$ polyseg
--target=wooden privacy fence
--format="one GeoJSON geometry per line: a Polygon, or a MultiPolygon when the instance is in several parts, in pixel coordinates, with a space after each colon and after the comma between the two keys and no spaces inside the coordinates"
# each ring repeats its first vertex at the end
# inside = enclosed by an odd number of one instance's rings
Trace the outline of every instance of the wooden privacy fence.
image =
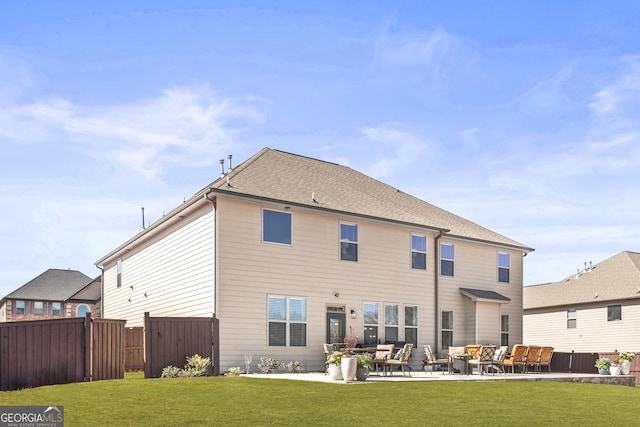
{"type": "Polygon", "coordinates": [[[124,378],[123,338],[125,320],[92,319],[89,312],[85,318],[56,319],[5,323],[0,323],[0,390],[5,391],[54,384],[60,384],[105,379],[124,378]]]}
{"type": "MultiPolygon", "coordinates": [[[[587,353],[565,352],[554,352],[551,365],[551,372],[558,372],[581,373],[596,373],[598,372],[594,365],[597,359],[602,358],[614,359],[618,354],[617,352],[601,353],[587,353]]],[[[629,374],[636,376],[636,384],[640,384],[640,352],[635,352],[637,356],[632,360],[629,374]]]]}
{"type": "Polygon", "coordinates": [[[171,365],[181,367],[185,366],[186,358],[195,354],[210,358],[212,365],[209,369],[208,375],[219,375],[219,320],[214,316],[210,318],[194,317],[150,317],[148,312],[145,312],[145,362],[144,366],[145,378],[160,377],[164,367],[171,365]]]}

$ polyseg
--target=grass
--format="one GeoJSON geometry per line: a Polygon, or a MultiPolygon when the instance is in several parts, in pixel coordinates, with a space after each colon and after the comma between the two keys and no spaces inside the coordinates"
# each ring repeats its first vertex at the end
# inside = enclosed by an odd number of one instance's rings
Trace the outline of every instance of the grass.
{"type": "Polygon", "coordinates": [[[0,405],[62,405],[65,411],[65,426],[232,426],[347,425],[351,426],[400,425],[474,426],[485,425],[500,426],[529,424],[538,426],[579,425],[637,425],[637,416],[633,409],[640,398],[640,387],[550,382],[413,382],[342,384],[244,377],[214,377],[163,379],[144,379],[142,373],[126,374],[125,380],[102,381],[51,386],[0,393],[0,405]]]}

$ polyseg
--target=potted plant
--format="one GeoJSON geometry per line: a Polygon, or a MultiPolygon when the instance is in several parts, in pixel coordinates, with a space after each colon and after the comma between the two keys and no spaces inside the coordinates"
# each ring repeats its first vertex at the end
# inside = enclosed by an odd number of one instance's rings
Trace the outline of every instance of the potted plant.
{"type": "Polygon", "coordinates": [[[611,375],[620,375],[621,371],[621,359],[618,357],[614,357],[611,362],[610,371],[611,375]]]}
{"type": "Polygon", "coordinates": [[[341,380],[342,378],[341,367],[341,363],[343,355],[342,351],[335,351],[327,356],[328,374],[331,380],[341,380]]]}
{"type": "Polygon", "coordinates": [[[629,375],[632,360],[634,359],[635,355],[634,353],[630,352],[620,352],[618,356],[621,361],[621,373],[624,375],[629,375]]]}
{"type": "Polygon", "coordinates": [[[356,379],[359,381],[365,381],[368,377],[369,372],[372,367],[372,359],[371,355],[365,353],[357,356],[357,362],[356,379]]]}
{"type": "Polygon", "coordinates": [[[353,334],[353,329],[350,325],[350,330],[349,335],[344,337],[344,344],[345,344],[343,352],[344,352],[340,364],[344,381],[352,381],[356,375],[357,367],[357,358],[353,354],[353,350],[355,346],[358,341],[358,337],[353,334]]]}
{"type": "Polygon", "coordinates": [[[609,373],[609,369],[611,365],[611,361],[609,359],[605,358],[599,358],[595,363],[595,367],[598,369],[598,373],[602,375],[608,375],[609,373]]]}

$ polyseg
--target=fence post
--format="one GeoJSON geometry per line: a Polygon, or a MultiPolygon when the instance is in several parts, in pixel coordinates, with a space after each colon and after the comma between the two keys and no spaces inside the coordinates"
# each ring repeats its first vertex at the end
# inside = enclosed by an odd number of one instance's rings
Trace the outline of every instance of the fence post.
{"type": "Polygon", "coordinates": [[[84,379],[85,382],[90,382],[92,379],[92,350],[93,346],[92,343],[92,322],[91,313],[87,312],[85,316],[84,326],[85,332],[84,344],[83,349],[84,353],[83,357],[85,370],[84,379]]]}
{"type": "Polygon", "coordinates": [[[151,340],[152,340],[151,336],[150,313],[145,311],[144,316],[144,378],[151,378],[151,370],[152,366],[151,361],[151,352],[152,346],[151,340]]]}
{"type": "Polygon", "coordinates": [[[220,360],[219,349],[219,319],[217,318],[215,313],[213,313],[212,326],[212,331],[213,335],[212,340],[212,358],[213,370],[212,374],[215,376],[220,376],[220,368],[219,364],[220,360]]]}

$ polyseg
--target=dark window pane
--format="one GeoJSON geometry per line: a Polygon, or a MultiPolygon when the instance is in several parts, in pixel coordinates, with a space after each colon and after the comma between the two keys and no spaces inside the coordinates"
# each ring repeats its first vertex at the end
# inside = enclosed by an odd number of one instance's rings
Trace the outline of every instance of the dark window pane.
{"type": "Polygon", "coordinates": [[[364,329],[364,338],[363,340],[365,345],[374,345],[378,343],[378,328],[374,326],[365,326],[364,329]]]}
{"type": "Polygon", "coordinates": [[[358,245],[353,243],[341,242],[341,260],[353,261],[357,261],[358,259],[357,249],[358,245]]]}
{"type": "Polygon", "coordinates": [[[607,307],[608,311],[608,321],[612,321],[621,320],[621,305],[611,305],[607,307]]]}
{"type": "Polygon", "coordinates": [[[442,331],[442,349],[446,349],[452,346],[453,344],[453,332],[451,331],[442,331]]]}
{"type": "Polygon", "coordinates": [[[454,276],[454,262],[452,261],[445,260],[441,260],[441,275],[444,276],[454,276]]]}
{"type": "Polygon", "coordinates": [[[267,210],[263,210],[263,241],[286,244],[291,244],[291,215],[290,213],[267,210]]]}
{"type": "Polygon", "coordinates": [[[509,281],[509,269],[501,268],[498,269],[499,275],[499,282],[503,282],[508,283],[509,281]]]}
{"type": "Polygon", "coordinates": [[[412,268],[417,269],[426,269],[426,254],[422,253],[412,252],[412,268]]]}
{"type": "Polygon", "coordinates": [[[501,346],[509,346],[509,335],[508,333],[505,333],[501,334],[501,346]]]}
{"type": "Polygon", "coordinates": [[[443,311],[442,314],[442,329],[453,329],[453,312],[451,311],[443,311]]]}
{"type": "Polygon", "coordinates": [[[290,326],[290,346],[306,346],[306,324],[302,323],[291,323],[290,326]]]}
{"type": "Polygon", "coordinates": [[[405,328],[405,342],[413,344],[415,348],[417,345],[417,328],[405,328]]]}
{"type": "Polygon", "coordinates": [[[269,322],[269,346],[286,346],[286,323],[281,323],[269,322]]]}
{"type": "Polygon", "coordinates": [[[396,327],[385,327],[385,341],[398,341],[398,328],[396,327]]]}

